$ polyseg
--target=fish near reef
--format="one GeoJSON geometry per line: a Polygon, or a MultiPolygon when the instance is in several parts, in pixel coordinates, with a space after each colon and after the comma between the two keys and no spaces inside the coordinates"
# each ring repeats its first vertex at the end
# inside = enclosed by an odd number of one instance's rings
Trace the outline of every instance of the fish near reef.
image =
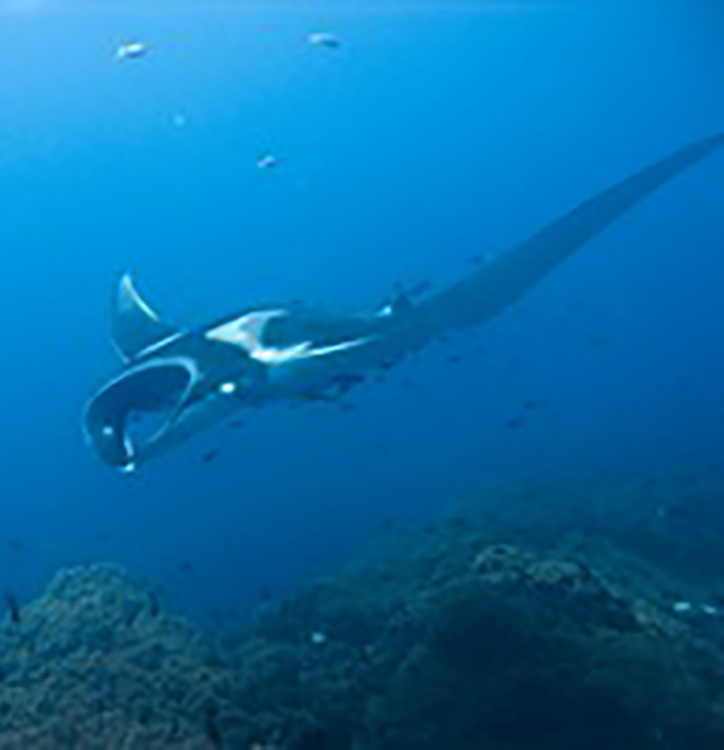
{"type": "Polygon", "coordinates": [[[4,595],[4,600],[10,617],[10,621],[14,624],[19,624],[21,621],[21,610],[18,598],[13,594],[7,591],[4,595]]]}
{"type": "Polygon", "coordinates": [[[181,445],[199,431],[228,418],[240,409],[253,410],[282,402],[297,403],[315,394],[322,399],[355,381],[395,363],[449,333],[485,324],[511,306],[582,246],[663,185],[724,145],[724,134],[718,134],[690,145],[639,171],[583,203],[515,247],[474,268],[458,282],[413,304],[387,305],[382,309],[359,314],[338,314],[295,304],[244,308],[217,321],[189,329],[175,326],[161,319],[138,294],[129,274],[120,280],[112,323],[113,337],[123,363],[122,370],[91,398],[82,417],[86,440],[101,461],[113,468],[128,472],[181,445]],[[160,419],[154,432],[141,436],[133,434],[132,416],[136,413],[155,414],[160,419]]]}

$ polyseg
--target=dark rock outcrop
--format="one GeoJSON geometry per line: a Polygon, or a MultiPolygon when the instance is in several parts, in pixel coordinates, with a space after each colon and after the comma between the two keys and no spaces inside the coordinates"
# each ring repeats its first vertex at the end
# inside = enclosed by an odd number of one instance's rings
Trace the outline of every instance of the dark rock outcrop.
{"type": "Polygon", "coordinates": [[[265,608],[248,629],[223,651],[204,640],[187,622],[167,615],[153,598],[115,566],[103,565],[60,571],[43,596],[12,613],[0,627],[0,748],[62,749],[315,750],[481,750],[712,750],[724,747],[724,627],[713,617],[702,630],[693,619],[677,616],[665,591],[615,575],[613,565],[603,574],[583,557],[562,558],[504,545],[491,545],[476,525],[459,520],[415,534],[399,535],[357,568],[311,586],[286,602],[265,608]]]}

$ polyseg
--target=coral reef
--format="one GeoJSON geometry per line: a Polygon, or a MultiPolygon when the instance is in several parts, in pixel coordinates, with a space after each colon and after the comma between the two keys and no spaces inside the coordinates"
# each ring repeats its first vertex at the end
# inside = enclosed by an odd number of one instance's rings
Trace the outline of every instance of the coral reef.
{"type": "Polygon", "coordinates": [[[712,613],[705,625],[672,605],[671,591],[648,580],[615,573],[615,565],[599,566],[582,554],[563,555],[490,542],[488,530],[470,521],[456,520],[419,532],[393,534],[365,561],[278,604],[266,604],[249,625],[223,648],[204,639],[187,623],[164,612],[154,597],[111,564],[60,571],[40,598],[10,612],[0,627],[0,750],[16,748],[246,750],[435,750],[441,747],[473,750],[706,750],[724,747],[724,624],[712,613]]]}
{"type": "Polygon", "coordinates": [[[723,498],[720,479],[693,474],[671,475],[633,473],[629,475],[594,478],[555,475],[495,484],[470,484],[459,488],[458,499],[464,513],[474,515],[479,526],[486,529],[491,542],[501,538],[513,538],[526,547],[544,548],[558,544],[565,535],[573,542],[585,541],[589,555],[592,547],[608,542],[618,550],[628,552],[666,574],[686,578],[689,585],[717,586],[724,563],[724,516],[721,512],[723,498]]]}
{"type": "Polygon", "coordinates": [[[0,748],[49,748],[181,748],[200,750],[215,747],[207,724],[212,721],[216,695],[222,695],[228,676],[211,651],[185,622],[162,613],[154,597],[128,581],[123,569],[111,564],[60,570],[42,597],[24,606],[0,626],[0,748]]]}
{"type": "MultiPolygon", "coordinates": [[[[547,559],[505,545],[477,546],[475,532],[457,523],[429,532],[425,539],[398,540],[366,565],[330,583],[314,587],[258,622],[255,635],[240,646],[236,668],[246,681],[237,686],[239,700],[249,706],[272,685],[285,685],[273,698],[288,710],[310,713],[325,730],[329,748],[420,750],[444,747],[499,750],[548,749],[632,750],[721,747],[724,740],[724,685],[721,680],[724,655],[689,624],[675,617],[663,601],[646,601],[578,561],[547,559]],[[314,633],[325,633],[323,643],[311,638],[314,633]]],[[[269,706],[268,693],[260,701],[269,706]]]]}

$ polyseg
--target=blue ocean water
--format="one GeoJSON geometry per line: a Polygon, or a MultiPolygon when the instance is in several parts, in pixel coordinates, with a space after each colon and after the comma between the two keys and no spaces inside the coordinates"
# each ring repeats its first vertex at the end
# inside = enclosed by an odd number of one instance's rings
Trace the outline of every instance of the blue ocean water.
{"type": "Polygon", "coordinates": [[[543,477],[625,478],[651,473],[698,474],[722,482],[719,447],[724,436],[722,274],[722,156],[715,156],[672,183],[616,224],[491,325],[431,348],[395,370],[384,384],[366,385],[350,396],[349,412],[324,404],[257,414],[239,431],[223,426],[132,476],[119,475],[99,464],[82,440],[81,413],[86,399],[118,366],[109,336],[111,297],[120,274],[132,269],[141,292],[173,323],[203,324],[253,300],[296,298],[332,307],[369,309],[387,298],[395,283],[430,281],[437,289],[469,272],[471,256],[504,250],[600,189],[695,139],[723,129],[721,10],[711,3],[637,2],[423,3],[419,2],[229,3],[100,3],[6,0],[0,6],[0,236],[4,367],[0,375],[3,487],[0,509],[0,580],[5,589],[28,598],[62,565],[114,559],[149,581],[174,606],[200,620],[246,611],[262,590],[282,594],[354,557],[392,520],[422,523],[446,510],[470,486],[543,477]],[[117,46],[131,39],[149,44],[146,57],[115,61],[117,46]],[[306,38],[317,31],[333,32],[343,42],[337,50],[313,47],[306,38]],[[258,169],[257,159],[271,152],[279,161],[274,169],[258,169]]]}

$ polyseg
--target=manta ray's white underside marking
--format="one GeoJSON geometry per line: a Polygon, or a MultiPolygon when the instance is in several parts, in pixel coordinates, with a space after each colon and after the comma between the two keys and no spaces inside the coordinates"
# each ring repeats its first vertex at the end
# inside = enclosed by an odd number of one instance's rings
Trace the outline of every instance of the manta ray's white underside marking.
{"type": "Polygon", "coordinates": [[[293,361],[325,356],[350,349],[367,342],[369,338],[361,338],[321,347],[314,347],[311,341],[302,342],[286,347],[270,347],[263,344],[262,340],[265,327],[273,319],[285,316],[289,313],[282,309],[254,311],[228,323],[223,324],[207,332],[206,338],[240,347],[252,358],[267,365],[279,365],[289,363],[293,361]]]}

